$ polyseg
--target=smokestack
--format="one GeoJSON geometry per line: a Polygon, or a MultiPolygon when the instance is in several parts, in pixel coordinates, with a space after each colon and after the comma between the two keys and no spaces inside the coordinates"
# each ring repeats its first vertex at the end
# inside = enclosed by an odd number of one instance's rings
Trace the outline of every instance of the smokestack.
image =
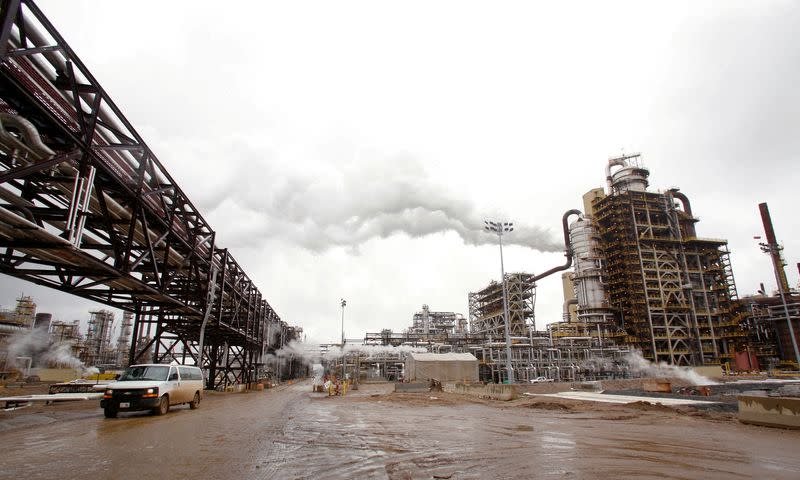
{"type": "Polygon", "coordinates": [[[778,289],[782,292],[788,293],[789,289],[788,280],[785,272],[783,260],[782,260],[770,214],[768,208],[767,203],[760,203],[759,208],[765,232],[767,242],[770,247],[769,252],[772,257],[779,279],[778,289]]]}

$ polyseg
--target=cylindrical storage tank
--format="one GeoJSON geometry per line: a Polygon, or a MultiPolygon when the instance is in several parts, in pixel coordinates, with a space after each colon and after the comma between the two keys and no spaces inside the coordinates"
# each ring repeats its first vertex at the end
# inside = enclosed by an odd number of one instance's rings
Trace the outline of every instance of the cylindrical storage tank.
{"type": "Polygon", "coordinates": [[[36,329],[40,328],[49,331],[50,326],[52,319],[52,314],[48,313],[36,313],[33,327],[36,329]]]}
{"type": "Polygon", "coordinates": [[[603,285],[601,281],[600,259],[597,252],[597,239],[595,230],[591,220],[582,217],[570,224],[570,242],[573,252],[575,274],[573,280],[575,287],[579,310],[594,309],[604,309],[606,299],[603,285]]]}
{"type": "Polygon", "coordinates": [[[612,174],[612,186],[616,191],[620,193],[628,191],[646,191],[648,184],[649,171],[645,168],[636,166],[625,166],[612,174]]]}

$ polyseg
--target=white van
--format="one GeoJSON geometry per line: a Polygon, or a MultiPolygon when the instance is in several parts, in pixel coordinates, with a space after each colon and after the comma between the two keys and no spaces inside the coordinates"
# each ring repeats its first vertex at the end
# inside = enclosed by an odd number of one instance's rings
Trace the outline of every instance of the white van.
{"type": "Polygon", "coordinates": [[[197,409],[202,397],[203,385],[203,379],[202,370],[195,366],[152,364],[142,364],[128,367],[117,381],[108,385],[100,405],[104,410],[105,418],[115,418],[120,411],[131,411],[150,410],[159,415],[163,415],[168,412],[170,406],[188,403],[191,409],[197,409]]]}

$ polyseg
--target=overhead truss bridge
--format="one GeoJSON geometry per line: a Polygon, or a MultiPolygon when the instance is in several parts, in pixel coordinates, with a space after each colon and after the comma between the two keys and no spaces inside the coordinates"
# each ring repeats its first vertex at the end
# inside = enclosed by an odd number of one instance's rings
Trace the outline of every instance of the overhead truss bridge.
{"type": "Polygon", "coordinates": [[[130,361],[197,363],[209,369],[208,388],[254,381],[263,357],[299,333],[281,319],[229,251],[217,245],[215,232],[84,64],[32,0],[2,0],[0,16],[0,272],[130,312],[135,313],[130,361]]]}

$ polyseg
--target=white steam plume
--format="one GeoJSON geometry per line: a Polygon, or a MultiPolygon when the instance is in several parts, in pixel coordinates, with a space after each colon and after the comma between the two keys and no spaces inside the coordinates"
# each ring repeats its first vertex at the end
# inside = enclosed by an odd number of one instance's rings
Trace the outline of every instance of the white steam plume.
{"type": "Polygon", "coordinates": [[[343,354],[359,352],[367,356],[378,354],[386,354],[420,352],[427,352],[426,348],[422,347],[400,346],[396,347],[392,346],[379,346],[350,344],[346,344],[344,348],[331,346],[326,353],[320,353],[318,345],[299,342],[297,341],[292,341],[274,353],[276,357],[292,357],[303,360],[307,364],[312,365],[341,358],[343,354]]]}
{"type": "Polygon", "coordinates": [[[389,345],[385,346],[377,345],[368,345],[346,344],[343,349],[338,347],[329,349],[323,357],[326,360],[334,360],[342,357],[343,354],[358,353],[363,354],[368,357],[372,355],[394,354],[419,352],[424,353],[428,351],[425,347],[417,347],[402,345],[397,347],[389,345]]]}
{"type": "Polygon", "coordinates": [[[632,351],[623,357],[623,361],[628,364],[631,373],[637,373],[641,376],[646,377],[657,377],[680,378],[694,385],[712,385],[716,383],[704,376],[699,374],[689,367],[681,367],[668,364],[664,362],[653,363],[643,357],[640,351],[632,351]]]}
{"type": "Polygon", "coordinates": [[[72,354],[71,343],[67,342],[61,343],[54,343],[46,330],[42,329],[32,329],[13,334],[8,339],[7,356],[8,362],[18,367],[25,366],[16,361],[17,357],[32,357],[32,367],[46,367],[51,366],[71,368],[78,370],[83,374],[98,373],[97,368],[87,366],[72,354]]]}
{"type": "MultiPolygon", "coordinates": [[[[322,251],[339,246],[355,249],[369,240],[401,233],[413,238],[454,231],[467,245],[495,244],[498,239],[484,231],[484,219],[493,213],[473,203],[468,192],[456,191],[449,186],[430,177],[417,159],[408,155],[389,156],[374,152],[346,152],[338,162],[293,162],[282,159],[261,145],[255,145],[247,138],[229,139],[222,156],[227,167],[214,176],[187,174],[202,208],[225,208],[225,218],[237,218],[220,229],[235,244],[246,245],[266,237],[281,238],[313,251],[322,251]]],[[[527,224],[517,217],[514,231],[503,238],[506,243],[548,252],[563,250],[564,246],[553,236],[548,228],[527,224]]],[[[558,216],[554,216],[554,227],[559,228],[558,216]]],[[[204,156],[215,155],[206,150],[204,156]]]]}

